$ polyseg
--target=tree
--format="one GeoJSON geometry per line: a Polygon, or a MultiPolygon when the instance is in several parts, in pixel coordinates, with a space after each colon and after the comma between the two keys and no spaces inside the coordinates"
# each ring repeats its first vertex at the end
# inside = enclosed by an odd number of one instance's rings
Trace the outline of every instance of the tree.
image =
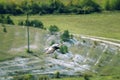
{"type": "Polygon", "coordinates": [[[62,41],[67,42],[65,41],[69,41],[70,37],[69,31],[67,30],[65,30],[63,34],[61,36],[62,41]]]}
{"type": "Polygon", "coordinates": [[[9,24],[14,24],[13,20],[11,19],[9,15],[6,17],[6,23],[9,24]]]}
{"type": "Polygon", "coordinates": [[[98,4],[91,0],[83,0],[81,3],[81,8],[82,6],[83,10],[86,9],[84,10],[90,13],[93,12],[99,12],[100,10],[100,6],[98,4]]]}
{"type": "Polygon", "coordinates": [[[51,13],[63,13],[64,11],[64,7],[65,7],[63,3],[58,0],[51,0],[51,2],[50,7],[53,12],[51,13]]]}
{"type": "Polygon", "coordinates": [[[3,27],[3,32],[5,32],[6,34],[7,30],[6,27],[3,27]]]}
{"type": "Polygon", "coordinates": [[[63,54],[68,53],[68,47],[64,45],[63,44],[60,48],[60,52],[63,54]]]}
{"type": "Polygon", "coordinates": [[[59,28],[55,25],[51,25],[49,28],[49,30],[52,35],[59,31],[59,28]]]}
{"type": "Polygon", "coordinates": [[[38,20],[32,20],[30,24],[32,25],[30,26],[32,26],[43,29],[44,27],[44,26],[42,22],[38,20]]]}
{"type": "Polygon", "coordinates": [[[104,7],[105,10],[110,10],[110,1],[109,0],[105,0],[104,7]]]}
{"type": "Polygon", "coordinates": [[[20,21],[19,20],[18,25],[23,26],[24,25],[24,21],[20,21]]]}

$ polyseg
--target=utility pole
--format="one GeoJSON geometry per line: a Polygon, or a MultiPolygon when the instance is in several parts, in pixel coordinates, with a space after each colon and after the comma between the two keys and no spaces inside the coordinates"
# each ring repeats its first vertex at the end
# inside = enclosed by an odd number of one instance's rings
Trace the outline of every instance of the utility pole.
{"type": "Polygon", "coordinates": [[[27,17],[26,21],[27,25],[27,36],[28,48],[27,52],[30,53],[30,42],[29,37],[30,39],[29,35],[30,37],[29,32],[29,22],[28,24],[29,18],[29,13],[27,11],[27,17]]]}
{"type": "Polygon", "coordinates": [[[31,11],[30,10],[30,6],[28,2],[26,2],[26,7],[24,11],[25,11],[26,15],[26,22],[27,26],[26,24],[27,28],[27,52],[30,53],[31,52],[30,49],[30,36],[29,32],[30,34],[29,29],[29,16],[31,11]]]}

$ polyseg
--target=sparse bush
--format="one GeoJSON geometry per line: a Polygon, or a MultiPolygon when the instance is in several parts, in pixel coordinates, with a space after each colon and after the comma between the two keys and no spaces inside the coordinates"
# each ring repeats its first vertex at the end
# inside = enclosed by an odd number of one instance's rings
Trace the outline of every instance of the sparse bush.
{"type": "Polygon", "coordinates": [[[58,57],[58,55],[56,54],[54,54],[53,58],[57,59],[58,57]]]}
{"type": "Polygon", "coordinates": [[[18,25],[23,26],[24,25],[24,21],[20,21],[19,20],[18,25]]]}
{"type": "Polygon", "coordinates": [[[7,24],[14,24],[13,20],[11,19],[9,15],[7,15],[7,17],[3,15],[1,15],[0,18],[0,23],[7,24]]]}
{"type": "Polygon", "coordinates": [[[59,31],[59,28],[55,25],[51,25],[49,28],[49,30],[52,35],[59,31]]]}
{"type": "Polygon", "coordinates": [[[81,6],[84,11],[84,13],[99,12],[100,10],[101,12],[100,7],[100,6],[92,0],[84,0],[81,2],[81,6]]]}
{"type": "Polygon", "coordinates": [[[55,78],[60,78],[60,72],[59,71],[55,71],[55,78]]]}
{"type": "Polygon", "coordinates": [[[120,10],[120,0],[105,0],[104,5],[104,9],[107,10],[120,10]]]}
{"type": "Polygon", "coordinates": [[[6,27],[3,27],[3,32],[5,32],[6,34],[7,30],[6,27]]]}
{"type": "Polygon", "coordinates": [[[90,78],[90,75],[86,74],[84,74],[84,80],[90,80],[89,76],[90,78]]]}
{"type": "Polygon", "coordinates": [[[31,26],[43,29],[44,27],[43,23],[41,21],[37,20],[32,20],[30,24],[31,24],[31,26]]]}
{"type": "Polygon", "coordinates": [[[37,20],[30,20],[32,21],[28,20],[29,21],[25,20],[27,21],[21,21],[17,24],[23,26],[23,25],[26,26],[30,26],[38,28],[45,29],[43,23],[41,21],[37,20]]]}
{"type": "Polygon", "coordinates": [[[44,75],[40,75],[38,79],[39,80],[50,80],[48,76],[44,75]]]}
{"type": "Polygon", "coordinates": [[[5,23],[5,16],[4,15],[0,15],[0,23],[5,23]]]}
{"type": "Polygon", "coordinates": [[[9,15],[6,17],[6,24],[10,24],[14,25],[14,23],[12,19],[11,19],[9,15]]]}
{"type": "Polygon", "coordinates": [[[67,30],[65,30],[63,34],[61,36],[61,40],[65,42],[69,41],[70,37],[69,31],[67,30]]]}
{"type": "Polygon", "coordinates": [[[55,42],[53,39],[52,42],[51,41],[50,46],[51,46],[56,43],[55,42]]]}
{"type": "Polygon", "coordinates": [[[61,46],[60,47],[60,52],[63,54],[68,53],[68,47],[64,45],[63,45],[61,46]]]}

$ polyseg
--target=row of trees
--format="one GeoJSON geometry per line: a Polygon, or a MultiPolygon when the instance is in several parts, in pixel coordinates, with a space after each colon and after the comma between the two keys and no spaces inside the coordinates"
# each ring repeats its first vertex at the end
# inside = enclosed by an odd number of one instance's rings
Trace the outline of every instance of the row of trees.
{"type": "Polygon", "coordinates": [[[105,0],[104,8],[107,10],[120,10],[120,0],[105,0]]]}
{"type": "Polygon", "coordinates": [[[50,0],[50,3],[46,4],[48,3],[41,3],[34,1],[30,1],[28,2],[26,0],[22,1],[22,2],[18,4],[14,2],[8,3],[0,3],[0,14],[10,14],[17,15],[26,13],[26,7],[27,3],[29,3],[29,7],[31,10],[31,14],[49,14],[64,13],[72,13],[81,14],[85,13],[98,12],[101,10],[100,6],[92,0],[84,0],[80,3],[76,4],[73,4],[73,0],[70,1],[68,5],[66,5],[59,0],[50,0]]]}
{"type": "MultiPolygon", "coordinates": [[[[68,4],[66,6],[62,1],[58,0],[50,0],[50,2],[48,3],[43,3],[37,2],[32,0],[28,2],[28,1],[25,0],[23,1],[22,2],[18,4],[14,2],[6,3],[0,3],[0,14],[10,14],[17,15],[26,13],[26,7],[28,3],[29,5],[30,10],[31,8],[31,14],[51,14],[66,13],[66,14],[68,13],[83,14],[95,12],[101,12],[99,11],[103,10],[100,5],[95,2],[92,0],[81,0],[81,2],[74,4],[74,2],[73,4],[74,0],[70,0],[68,4]]],[[[120,10],[120,0],[104,0],[104,7],[102,7],[106,10],[120,10]]]]}

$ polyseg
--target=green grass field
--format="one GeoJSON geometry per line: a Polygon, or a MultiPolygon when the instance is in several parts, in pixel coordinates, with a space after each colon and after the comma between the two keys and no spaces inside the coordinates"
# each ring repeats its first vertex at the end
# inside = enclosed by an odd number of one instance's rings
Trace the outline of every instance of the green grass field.
{"type": "MultiPolygon", "coordinates": [[[[16,26],[5,25],[7,30],[6,34],[4,31],[3,33],[3,28],[0,23],[0,61],[9,59],[13,58],[17,56],[22,56],[26,57],[30,55],[27,54],[27,38],[26,27],[16,26]]],[[[44,39],[37,40],[37,43],[36,43],[36,39],[40,37],[42,38],[42,36],[44,36],[45,31],[40,29],[34,28],[30,28],[30,44],[33,45],[33,49],[35,45],[36,44],[38,45],[36,46],[42,47],[38,49],[42,49],[41,48],[43,47],[39,44],[42,44],[43,40],[44,39]],[[37,37],[35,36],[36,34],[37,36],[37,37]],[[39,34],[40,33],[42,34],[39,34]]],[[[37,49],[36,49],[34,50],[37,51],[39,50],[37,49]]],[[[33,51],[35,51],[33,50],[31,50],[33,51]]]]}
{"type": "MultiPolygon", "coordinates": [[[[89,80],[119,80],[119,78],[112,76],[93,76],[95,77],[90,77],[89,80]]],[[[69,78],[65,78],[55,79],[50,79],[53,80],[86,80],[82,77],[67,77],[69,78]]]]}
{"type": "MultiPolygon", "coordinates": [[[[60,29],[61,31],[65,30],[69,30],[71,33],[85,35],[97,36],[102,37],[117,39],[120,39],[120,12],[104,12],[102,13],[97,13],[85,15],[42,15],[44,16],[34,15],[30,16],[31,21],[32,20],[35,19],[39,20],[43,22],[46,28],[47,28],[51,25],[57,25],[60,29]]],[[[21,20],[25,20],[26,18],[26,16],[12,16],[12,17],[16,24],[21,20]]]]}

